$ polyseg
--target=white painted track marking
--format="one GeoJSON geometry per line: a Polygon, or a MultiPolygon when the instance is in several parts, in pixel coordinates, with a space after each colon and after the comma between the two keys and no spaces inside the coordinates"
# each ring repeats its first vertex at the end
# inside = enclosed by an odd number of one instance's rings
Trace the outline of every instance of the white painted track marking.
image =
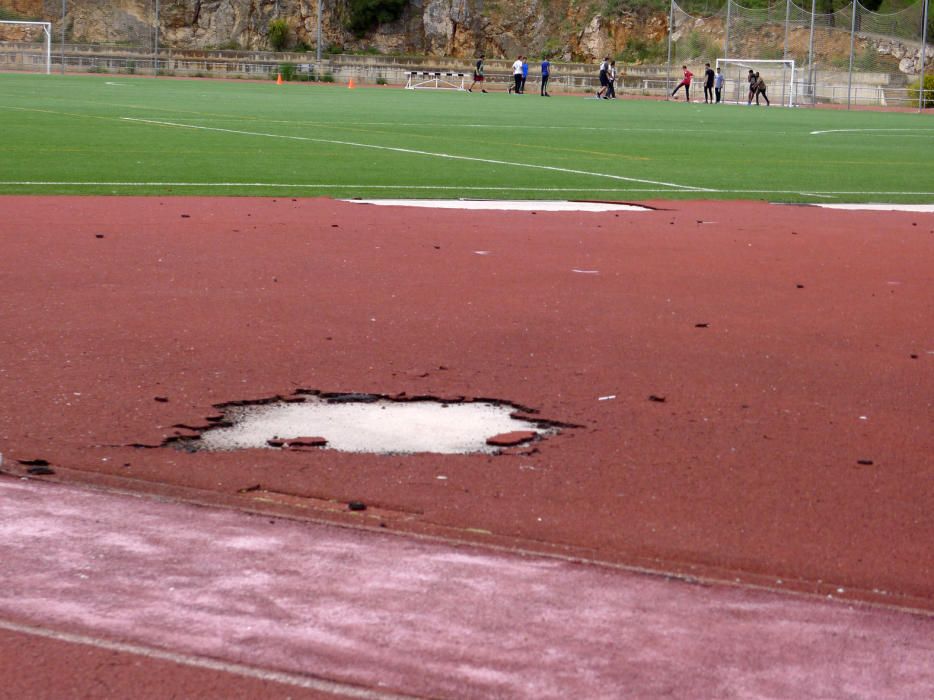
{"type": "Polygon", "coordinates": [[[934,213],[934,204],[882,204],[878,203],[866,204],[832,204],[816,203],[811,206],[829,209],[844,210],[871,211],[896,211],[926,213],[934,213]]]}
{"type": "Polygon", "coordinates": [[[548,201],[522,200],[453,200],[411,199],[346,199],[341,201],[357,204],[368,204],[382,206],[397,206],[448,209],[518,211],[568,212],[653,211],[646,207],[625,204],[597,202],[548,201]]]}
{"type": "Polygon", "coordinates": [[[0,619],[0,628],[8,631],[112,651],[131,654],[152,659],[171,662],[186,666],[224,672],[236,675],[298,687],[322,691],[345,697],[359,698],[365,700],[410,700],[412,696],[385,693],[289,673],[274,671],[203,657],[167,651],[142,645],[117,642],[85,635],[62,632],[32,625],[26,625],[0,619]]]}
{"type": "Polygon", "coordinates": [[[331,139],[326,139],[229,129],[163,121],[122,117],[125,121],[163,126],[269,138],[274,138],[354,147],[439,158],[508,166],[587,176],[653,185],[688,191],[709,192],[709,189],[632,177],[551,166],[466,156],[435,152],[331,139]]]}

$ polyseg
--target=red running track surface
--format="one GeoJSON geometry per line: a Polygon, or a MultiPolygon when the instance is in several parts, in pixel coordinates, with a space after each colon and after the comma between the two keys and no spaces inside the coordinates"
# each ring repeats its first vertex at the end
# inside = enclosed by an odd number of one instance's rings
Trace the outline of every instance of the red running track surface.
{"type": "Polygon", "coordinates": [[[666,202],[652,212],[607,214],[423,211],[316,200],[273,199],[4,197],[0,201],[0,446],[4,470],[21,475],[30,460],[46,460],[54,473],[43,478],[92,483],[299,517],[340,521],[571,556],[677,574],[864,599],[927,611],[934,609],[934,518],[932,400],[934,393],[934,215],[839,211],[758,203],[666,202]],[[153,446],[216,413],[215,403],[289,395],[298,389],[500,399],[538,410],[541,417],[582,426],[500,456],[398,456],[268,451],[190,454],[153,446]],[[368,503],[368,511],[345,513],[350,499],[368,503]]]}

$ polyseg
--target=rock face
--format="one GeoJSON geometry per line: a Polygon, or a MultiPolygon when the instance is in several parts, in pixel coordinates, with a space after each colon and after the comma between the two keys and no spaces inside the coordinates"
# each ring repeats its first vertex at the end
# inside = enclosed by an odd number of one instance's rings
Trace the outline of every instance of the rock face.
{"type": "MultiPolygon", "coordinates": [[[[552,58],[590,60],[607,52],[616,54],[633,32],[657,39],[664,37],[666,17],[652,27],[633,17],[607,19],[594,14],[595,6],[575,0],[439,0],[411,0],[399,20],[378,26],[364,37],[355,37],[344,25],[349,11],[347,0],[323,0],[322,43],[326,50],[358,51],[371,49],[387,53],[407,53],[470,58],[483,51],[491,58],[526,54],[535,58],[547,52],[552,58]]],[[[223,49],[268,50],[268,24],[275,19],[285,19],[290,28],[290,43],[315,47],[318,23],[317,0],[161,0],[158,17],[160,46],[184,49],[223,49]]],[[[68,39],[78,43],[113,43],[144,47],[154,45],[156,16],[154,0],[66,0],[68,39]]],[[[61,0],[0,0],[0,4],[26,16],[45,18],[58,25],[61,15],[61,0]]]]}
{"type": "MultiPolygon", "coordinates": [[[[410,0],[399,20],[379,26],[362,37],[355,37],[344,25],[349,12],[348,0],[322,0],[322,45],[327,52],[375,50],[379,52],[465,58],[484,53],[490,58],[512,58],[521,53],[535,59],[544,54],[557,60],[590,62],[619,54],[633,37],[649,43],[666,40],[668,13],[642,9],[610,17],[599,14],[601,3],[571,0],[410,0]]],[[[290,27],[290,45],[316,46],[318,0],[161,0],[158,21],[160,46],[189,50],[206,49],[267,50],[269,22],[283,18],[290,27]]],[[[138,47],[152,47],[156,41],[154,0],[67,0],[67,25],[71,41],[86,43],[122,43],[138,47]]],[[[858,36],[860,46],[897,59],[901,72],[916,73],[920,65],[920,51],[893,39],[858,36]]],[[[62,0],[0,0],[0,6],[30,17],[38,17],[54,22],[53,31],[59,32],[62,0]]],[[[709,35],[712,40],[722,40],[722,18],[711,17],[680,26],[674,38],[693,31],[709,35]]],[[[789,44],[807,42],[806,32],[797,28],[790,33],[789,44]]],[[[760,40],[782,41],[766,35],[782,27],[769,25],[757,33],[760,40]]],[[[755,54],[756,46],[731,46],[731,53],[755,54]]],[[[838,38],[849,41],[845,31],[838,38]]],[[[934,50],[927,53],[934,62],[934,50]]]]}

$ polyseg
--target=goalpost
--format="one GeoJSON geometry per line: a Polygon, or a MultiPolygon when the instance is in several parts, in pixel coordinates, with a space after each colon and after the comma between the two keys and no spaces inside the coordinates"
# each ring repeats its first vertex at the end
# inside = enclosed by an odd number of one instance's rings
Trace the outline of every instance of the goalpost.
{"type": "Polygon", "coordinates": [[[768,95],[773,104],[791,107],[796,106],[796,82],[795,61],[790,59],[765,60],[741,58],[716,58],[716,65],[724,76],[724,99],[732,92],[737,103],[747,102],[748,88],[747,74],[749,70],[760,73],[766,83],[768,95]]]}
{"type": "Polygon", "coordinates": [[[24,66],[24,67],[37,66],[43,67],[46,74],[51,74],[51,22],[45,22],[10,20],[0,20],[0,45],[7,44],[6,46],[0,46],[0,68],[24,66]],[[36,35],[33,30],[41,30],[43,48],[41,54],[25,46],[25,44],[34,44],[38,42],[28,38],[29,34],[36,35]],[[6,33],[2,30],[6,27],[22,30],[16,33],[27,35],[20,41],[6,39],[6,33]],[[24,45],[20,48],[20,42],[24,45]]]}

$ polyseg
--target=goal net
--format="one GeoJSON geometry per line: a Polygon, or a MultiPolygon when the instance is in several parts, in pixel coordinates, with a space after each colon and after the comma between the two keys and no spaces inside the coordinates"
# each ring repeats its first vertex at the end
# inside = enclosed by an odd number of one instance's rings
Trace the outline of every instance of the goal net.
{"type": "Polygon", "coordinates": [[[748,75],[750,70],[759,74],[766,84],[767,94],[772,104],[791,107],[796,105],[797,94],[795,64],[795,60],[768,60],[737,58],[730,59],[718,58],[715,63],[724,77],[723,100],[745,104],[748,100],[749,86],[748,75]]]}
{"type": "Polygon", "coordinates": [[[51,73],[51,23],[13,20],[0,20],[0,70],[33,71],[47,73],[51,73]]]}

